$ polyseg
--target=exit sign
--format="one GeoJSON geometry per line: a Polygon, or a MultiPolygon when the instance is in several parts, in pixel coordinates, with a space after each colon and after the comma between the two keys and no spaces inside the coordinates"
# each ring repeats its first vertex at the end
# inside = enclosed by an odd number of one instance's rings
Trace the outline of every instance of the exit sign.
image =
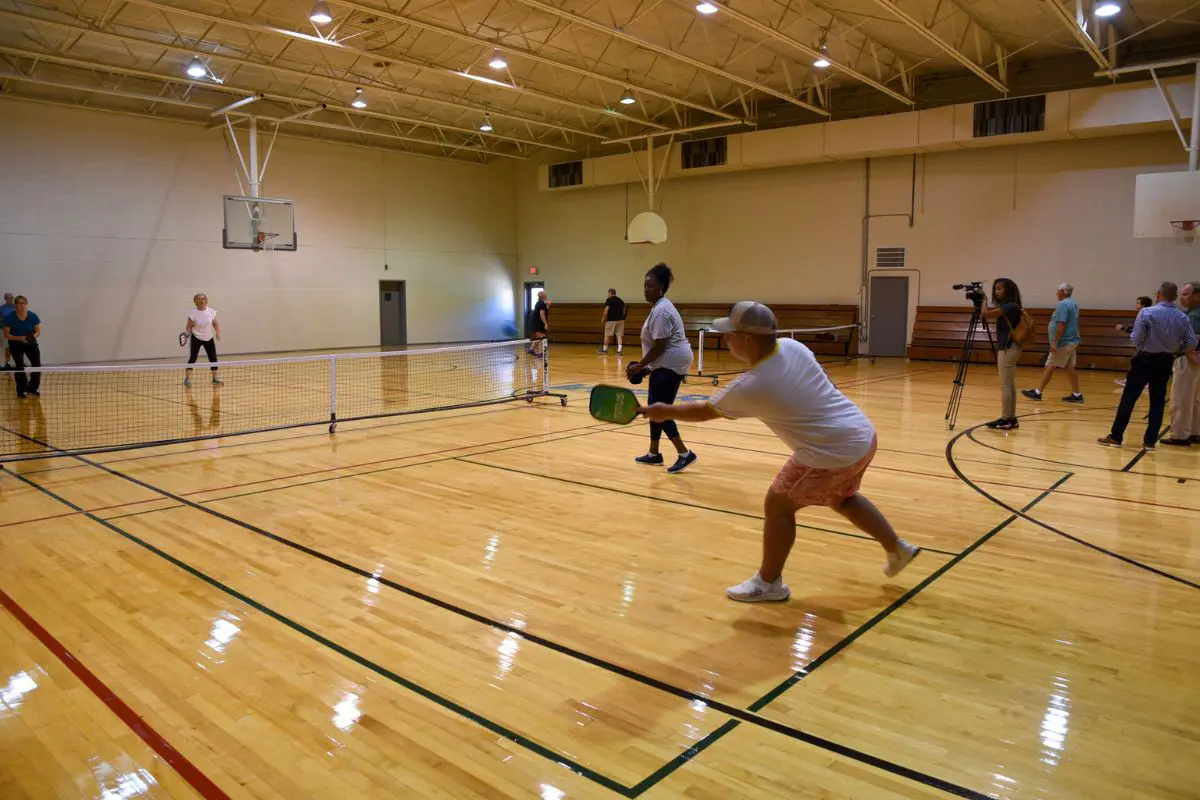
{"type": "Polygon", "coordinates": [[[534,275],[538,274],[538,268],[534,267],[530,267],[529,270],[529,274],[534,275]]]}

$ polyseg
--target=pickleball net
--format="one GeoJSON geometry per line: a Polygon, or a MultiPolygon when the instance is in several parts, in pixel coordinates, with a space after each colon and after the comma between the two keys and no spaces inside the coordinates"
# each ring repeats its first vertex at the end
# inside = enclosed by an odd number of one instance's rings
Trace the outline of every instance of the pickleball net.
{"type": "MultiPolygon", "coordinates": [[[[697,366],[695,376],[711,378],[715,386],[721,377],[736,375],[748,370],[749,366],[734,358],[722,342],[723,333],[710,329],[700,329],[697,334],[697,366]]],[[[848,359],[858,324],[808,328],[785,329],[776,331],[777,338],[792,338],[805,342],[818,356],[833,355],[848,359]]]]}
{"type": "Polygon", "coordinates": [[[549,391],[548,346],[521,341],[389,352],[353,353],[218,362],[215,373],[207,363],[54,367],[24,370],[27,378],[41,372],[40,396],[17,397],[12,372],[4,373],[0,391],[0,462],[59,455],[76,455],[169,444],[307,426],[327,425],[374,418],[459,409],[551,396],[566,399],[549,391]]]}

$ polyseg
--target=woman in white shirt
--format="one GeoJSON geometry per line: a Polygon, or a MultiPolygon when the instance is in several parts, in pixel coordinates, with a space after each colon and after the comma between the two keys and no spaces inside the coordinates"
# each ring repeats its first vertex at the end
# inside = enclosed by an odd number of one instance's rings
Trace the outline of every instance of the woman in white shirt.
{"type": "MultiPolygon", "coordinates": [[[[187,317],[186,332],[190,334],[190,352],[188,364],[196,363],[200,348],[203,347],[211,364],[216,364],[217,360],[215,341],[220,341],[220,327],[217,318],[217,311],[208,305],[208,300],[205,294],[199,293],[193,297],[194,308],[189,311],[187,317]]],[[[222,383],[217,374],[219,367],[211,366],[212,382],[216,386],[222,383]]],[[[192,368],[187,368],[185,375],[184,385],[190,387],[192,368]]]]}
{"type": "MultiPolygon", "coordinates": [[[[673,278],[670,268],[663,262],[650,269],[644,278],[644,298],[653,305],[641,330],[642,360],[627,365],[627,377],[634,382],[639,382],[645,374],[649,373],[647,406],[657,403],[670,404],[674,402],[678,390],[692,363],[692,351],[686,335],[682,319],[672,302],[665,296],[673,278]]],[[[639,464],[662,465],[665,461],[659,450],[660,438],[664,432],[677,450],[677,459],[667,472],[676,473],[681,471],[697,460],[697,455],[686,447],[673,420],[662,422],[651,421],[649,452],[635,459],[639,464]]]]}

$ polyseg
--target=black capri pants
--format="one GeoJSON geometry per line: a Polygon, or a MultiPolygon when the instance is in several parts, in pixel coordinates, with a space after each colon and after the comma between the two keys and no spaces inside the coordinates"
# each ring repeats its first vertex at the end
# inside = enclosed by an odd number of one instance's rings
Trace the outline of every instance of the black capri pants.
{"type": "MultiPolygon", "coordinates": [[[[215,364],[217,361],[217,356],[215,344],[215,340],[200,340],[193,335],[190,339],[190,355],[187,363],[191,364],[196,362],[201,346],[203,346],[209,362],[215,364]]],[[[210,368],[215,371],[218,368],[214,366],[210,368]]]]}
{"type": "MultiPolygon", "coordinates": [[[[684,377],[671,369],[657,368],[650,373],[648,391],[648,404],[660,403],[673,404],[684,377]]],[[[673,419],[662,423],[650,422],[650,437],[652,443],[657,443],[664,432],[670,440],[679,439],[678,427],[673,419]]]]}

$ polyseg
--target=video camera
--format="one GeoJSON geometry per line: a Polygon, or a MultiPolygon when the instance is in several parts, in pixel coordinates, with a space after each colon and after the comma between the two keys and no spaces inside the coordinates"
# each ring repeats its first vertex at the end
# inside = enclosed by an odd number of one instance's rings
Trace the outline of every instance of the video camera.
{"type": "Polygon", "coordinates": [[[965,283],[955,284],[951,287],[955,290],[961,290],[965,292],[965,297],[977,306],[981,305],[986,298],[982,282],[965,283]]]}

